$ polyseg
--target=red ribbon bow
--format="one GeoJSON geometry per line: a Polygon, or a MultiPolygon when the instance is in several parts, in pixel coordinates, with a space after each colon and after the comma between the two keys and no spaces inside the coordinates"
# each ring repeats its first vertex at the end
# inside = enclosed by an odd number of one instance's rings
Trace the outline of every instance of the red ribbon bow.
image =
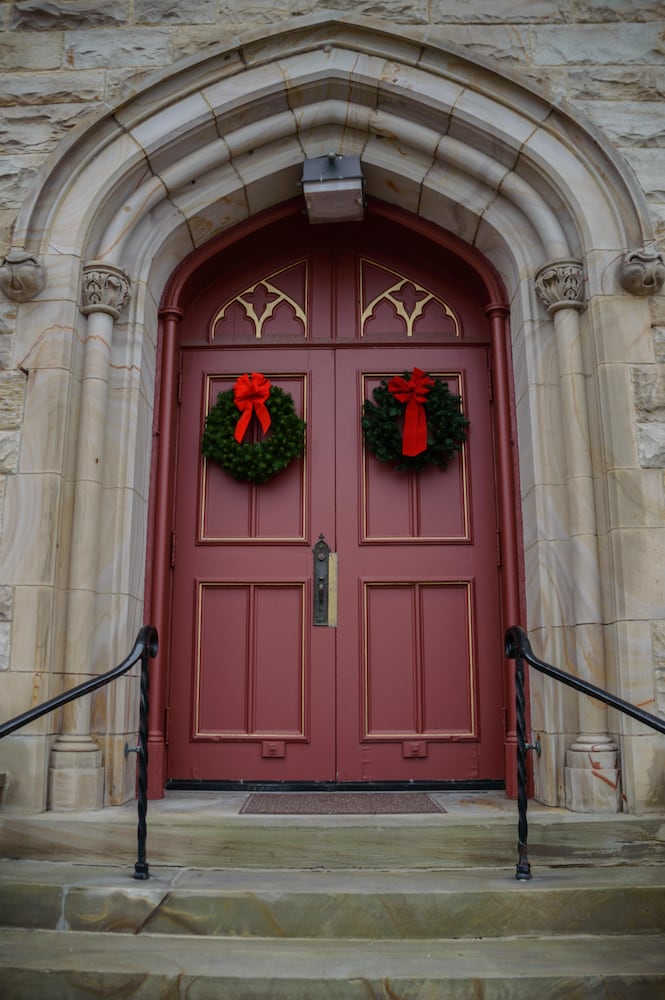
{"type": "Polygon", "coordinates": [[[427,395],[434,384],[433,380],[417,367],[412,370],[412,376],[408,381],[400,376],[393,377],[388,383],[388,389],[399,402],[406,403],[404,426],[402,440],[402,454],[408,456],[418,455],[427,449],[427,422],[424,404],[427,395]]]}
{"type": "Polygon", "coordinates": [[[234,401],[241,414],[234,432],[235,441],[241,443],[253,414],[255,412],[264,433],[269,429],[271,422],[270,414],[264,404],[270,393],[271,383],[263,374],[257,373],[244,374],[237,379],[234,385],[234,401]]]}

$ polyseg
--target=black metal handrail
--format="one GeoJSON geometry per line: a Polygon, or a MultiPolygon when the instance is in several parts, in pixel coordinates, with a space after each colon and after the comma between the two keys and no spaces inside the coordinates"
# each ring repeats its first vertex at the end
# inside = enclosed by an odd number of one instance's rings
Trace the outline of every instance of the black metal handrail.
{"type": "Polygon", "coordinates": [[[140,660],[141,671],[139,727],[139,744],[135,749],[138,757],[138,787],[137,806],[138,810],[137,851],[137,860],[134,867],[134,879],[149,879],[149,866],[146,860],[148,769],[148,719],[149,697],[149,660],[156,656],[158,648],[158,634],[154,627],[146,625],[139,631],[133,648],[125,660],[104,674],[84,682],[11,719],[0,725],[0,739],[38,719],[44,715],[76,699],[94,691],[125,674],[140,660]]]}
{"type": "Polygon", "coordinates": [[[527,778],[526,755],[529,750],[536,749],[536,745],[527,742],[526,734],[524,679],[524,661],[542,673],[562,683],[596,699],[665,735],[665,720],[654,715],[592,684],[549,664],[535,656],[526,633],[519,626],[511,626],[505,633],[505,651],[507,658],[515,660],[517,760],[518,792],[518,862],[516,868],[516,880],[527,880],[531,879],[531,868],[528,859],[527,839],[528,835],[527,812],[527,778]]]}

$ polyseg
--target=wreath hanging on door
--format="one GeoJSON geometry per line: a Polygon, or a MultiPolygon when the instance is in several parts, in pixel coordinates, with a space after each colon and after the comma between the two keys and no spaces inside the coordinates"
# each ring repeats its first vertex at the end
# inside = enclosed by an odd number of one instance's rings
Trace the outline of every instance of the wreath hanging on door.
{"type": "Polygon", "coordinates": [[[287,467],[291,461],[302,453],[305,443],[305,422],[297,415],[292,396],[270,382],[262,373],[240,375],[232,389],[220,394],[207,416],[201,443],[202,454],[218,464],[235,479],[258,484],[264,483],[287,467]],[[260,441],[244,442],[245,435],[253,416],[258,419],[263,435],[260,441]]]}
{"type": "Polygon", "coordinates": [[[445,381],[433,377],[415,367],[411,372],[381,382],[372,392],[373,400],[364,401],[361,423],[365,442],[369,451],[381,462],[393,463],[398,471],[413,469],[418,472],[430,465],[445,469],[464,443],[469,422],[462,412],[460,397],[450,392],[445,381]]]}

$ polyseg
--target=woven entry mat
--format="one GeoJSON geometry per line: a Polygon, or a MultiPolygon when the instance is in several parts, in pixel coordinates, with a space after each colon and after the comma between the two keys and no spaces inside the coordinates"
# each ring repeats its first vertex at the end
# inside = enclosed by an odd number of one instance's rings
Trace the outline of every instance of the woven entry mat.
{"type": "Polygon", "coordinates": [[[294,793],[286,792],[264,793],[251,793],[239,812],[246,814],[273,815],[403,814],[414,813],[443,813],[447,812],[430,795],[424,792],[310,792],[294,793]]]}

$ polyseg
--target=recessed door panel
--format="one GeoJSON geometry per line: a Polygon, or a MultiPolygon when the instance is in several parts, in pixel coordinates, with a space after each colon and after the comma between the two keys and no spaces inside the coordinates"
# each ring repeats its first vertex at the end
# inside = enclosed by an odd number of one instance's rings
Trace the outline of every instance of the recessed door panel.
{"type": "Polygon", "coordinates": [[[363,620],[364,672],[363,697],[364,739],[433,739],[476,736],[475,684],[476,668],[472,642],[472,586],[470,581],[418,583],[364,582],[364,616],[363,620]]]}
{"type": "MultiPolygon", "coordinates": [[[[199,541],[215,544],[227,541],[249,542],[267,540],[304,541],[306,529],[306,500],[305,463],[294,462],[266,486],[240,482],[224,472],[213,462],[202,459],[201,477],[202,481],[199,523],[199,541]]],[[[307,374],[272,374],[271,384],[290,394],[297,413],[306,419],[307,374]]],[[[209,412],[220,393],[232,391],[235,380],[242,372],[224,374],[216,373],[206,374],[202,387],[205,415],[209,412]]],[[[246,432],[245,441],[253,442],[260,438],[260,428],[257,421],[252,421],[246,432]]]]}
{"type": "MultiPolygon", "coordinates": [[[[363,538],[367,541],[396,541],[401,538],[407,541],[463,541],[469,539],[469,500],[467,450],[465,446],[454,456],[443,474],[431,474],[434,469],[420,475],[396,472],[393,466],[379,462],[363,449],[362,456],[363,538]]],[[[445,382],[452,394],[459,396],[465,409],[465,388],[461,372],[450,373],[434,369],[429,373],[445,382]]],[[[375,388],[399,372],[362,374],[361,399],[372,400],[375,388]]],[[[404,360],[410,362],[414,354],[411,350],[404,360]]]]}
{"type": "Polygon", "coordinates": [[[305,624],[305,603],[306,585],[305,581],[268,584],[200,583],[198,595],[199,633],[197,643],[194,738],[208,738],[305,737],[305,700],[307,684],[307,666],[305,624]],[[280,671],[275,672],[275,649],[279,649],[280,671]]]}

